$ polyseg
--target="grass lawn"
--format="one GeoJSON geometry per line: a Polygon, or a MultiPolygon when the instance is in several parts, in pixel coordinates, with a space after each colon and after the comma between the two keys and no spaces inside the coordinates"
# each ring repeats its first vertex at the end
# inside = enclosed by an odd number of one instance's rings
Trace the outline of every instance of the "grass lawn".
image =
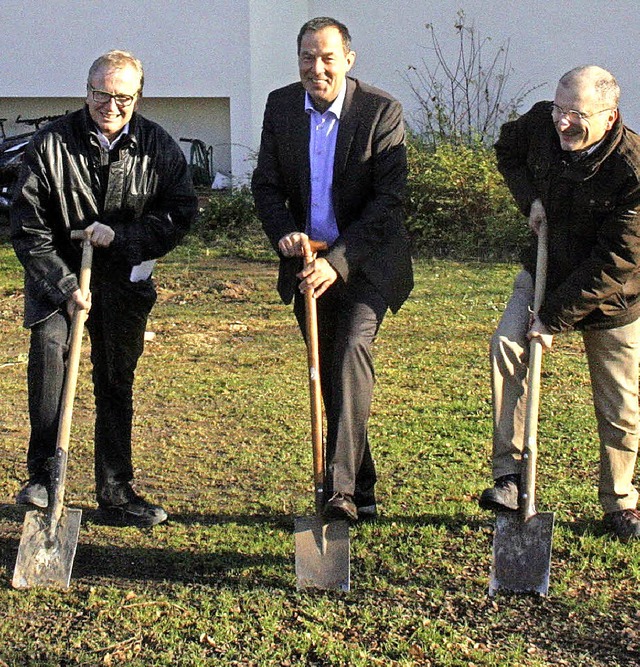
{"type": "Polygon", "coordinates": [[[351,529],[352,592],[346,593],[295,591],[293,517],[313,514],[305,352],[290,309],[280,304],[275,291],[275,263],[220,258],[192,244],[173,253],[156,270],[159,298],[148,325],[156,338],[148,343],[137,374],[134,458],[140,490],[169,510],[171,521],[152,530],[120,529],[97,524],[93,496],[92,399],[86,343],[75,408],[66,502],[84,511],[70,590],[14,591],[10,585],[24,514],[12,501],[24,479],[28,426],[25,377],[28,335],[21,327],[21,270],[7,242],[0,243],[0,460],[0,666],[88,665],[167,666],[235,665],[464,666],[627,666],[640,664],[640,549],[602,535],[596,492],[598,447],[581,338],[576,335],[561,336],[543,362],[538,506],[557,515],[549,597],[487,595],[493,519],[477,507],[476,498],[490,480],[490,393],[488,381],[488,339],[510,292],[516,265],[417,261],[415,291],[398,315],[387,317],[376,345],[378,383],[369,429],[379,472],[380,520],[351,529]]]}

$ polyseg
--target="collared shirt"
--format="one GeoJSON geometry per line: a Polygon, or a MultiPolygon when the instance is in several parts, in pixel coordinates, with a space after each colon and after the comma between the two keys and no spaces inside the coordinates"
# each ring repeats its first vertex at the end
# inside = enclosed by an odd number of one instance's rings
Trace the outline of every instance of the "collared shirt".
{"type": "Polygon", "coordinates": [[[99,155],[98,176],[101,186],[102,201],[104,202],[108,185],[110,164],[119,160],[119,153],[114,151],[121,139],[129,133],[129,123],[127,123],[113,141],[110,141],[101,131],[98,126],[94,123],[94,135],[97,139],[100,145],[99,155]]]}
{"type": "Polygon", "coordinates": [[[604,142],[606,135],[599,141],[587,148],[582,150],[571,153],[571,157],[572,161],[578,161],[589,156],[599,148],[604,142]]]}
{"type": "Polygon", "coordinates": [[[123,128],[116,138],[111,142],[109,140],[98,128],[97,133],[98,139],[101,145],[105,148],[110,151],[115,147],[122,137],[129,133],[129,122],[123,128]]]}
{"type": "Polygon", "coordinates": [[[318,112],[314,107],[309,95],[305,92],[305,110],[310,118],[310,131],[309,148],[311,187],[311,198],[307,223],[307,234],[312,240],[325,241],[329,245],[333,244],[339,234],[332,202],[332,190],[335,150],[341,112],[346,92],[346,80],[338,96],[324,113],[318,112]]]}

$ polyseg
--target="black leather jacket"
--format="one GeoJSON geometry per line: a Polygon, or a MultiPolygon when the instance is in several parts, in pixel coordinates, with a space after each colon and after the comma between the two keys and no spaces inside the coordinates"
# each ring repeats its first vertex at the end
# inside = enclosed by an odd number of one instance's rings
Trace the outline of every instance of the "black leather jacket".
{"type": "Polygon", "coordinates": [[[197,200],[184,156],[178,145],[163,128],[134,112],[128,131],[111,153],[99,144],[95,128],[87,109],[83,108],[53,122],[35,134],[28,148],[11,210],[11,236],[16,253],[25,270],[25,326],[32,326],[55,312],[78,287],[77,275],[81,256],[79,243],[70,241],[70,230],[82,229],[97,221],[113,227],[115,234],[111,247],[94,251],[94,279],[127,279],[133,266],[144,260],[158,258],[176,246],[186,233],[197,211],[197,200]]]}
{"type": "MultiPolygon", "coordinates": [[[[540,102],[517,120],[505,124],[495,146],[499,168],[522,213],[528,217],[532,201],[540,197],[546,211],[549,233],[549,261],[546,295],[539,317],[553,334],[573,328],[581,329],[612,328],[627,324],[640,317],[640,137],[624,126],[619,118],[598,147],[589,155],[575,159],[572,153],[562,151],[551,117],[551,102],[540,102]]],[[[524,267],[535,275],[535,246],[533,242],[523,256],[524,267]]]]}

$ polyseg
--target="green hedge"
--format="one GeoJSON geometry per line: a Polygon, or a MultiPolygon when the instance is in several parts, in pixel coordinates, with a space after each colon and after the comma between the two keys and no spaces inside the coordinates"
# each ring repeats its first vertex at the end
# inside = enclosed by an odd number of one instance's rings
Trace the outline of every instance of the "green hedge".
{"type": "Polygon", "coordinates": [[[515,256],[528,236],[527,227],[497,169],[493,150],[480,146],[472,147],[441,143],[434,149],[427,146],[415,137],[410,137],[408,144],[408,160],[409,170],[406,208],[407,224],[417,254],[431,256],[448,256],[462,258],[509,259],[515,256]]]}
{"type": "MultiPolygon", "coordinates": [[[[513,259],[527,237],[527,225],[517,209],[496,167],[493,150],[482,147],[457,146],[442,143],[434,150],[413,137],[408,140],[409,179],[406,206],[407,227],[411,236],[415,255],[451,257],[462,259],[513,259]]],[[[204,243],[220,252],[251,258],[273,257],[273,253],[260,227],[250,190],[246,186],[232,191],[208,192],[194,231],[204,243]]]]}
{"type": "Polygon", "coordinates": [[[231,255],[251,259],[265,259],[274,257],[274,253],[262,229],[257,216],[252,195],[248,185],[231,190],[210,191],[200,191],[201,207],[193,232],[207,247],[222,255],[231,255]]]}

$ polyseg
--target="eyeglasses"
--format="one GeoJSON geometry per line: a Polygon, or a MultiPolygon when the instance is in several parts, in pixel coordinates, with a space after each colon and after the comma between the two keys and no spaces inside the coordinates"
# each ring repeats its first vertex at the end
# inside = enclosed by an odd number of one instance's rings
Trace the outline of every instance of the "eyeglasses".
{"type": "Polygon", "coordinates": [[[89,86],[93,101],[101,104],[108,103],[113,99],[118,107],[127,107],[131,105],[138,93],[137,92],[133,95],[121,94],[112,94],[108,92],[93,88],[92,86],[89,86]]]}
{"type": "Polygon", "coordinates": [[[567,118],[572,123],[588,122],[588,119],[603,112],[613,110],[613,108],[606,108],[589,114],[579,111],[570,109],[566,110],[552,102],[552,116],[559,120],[563,116],[567,118]]]}

